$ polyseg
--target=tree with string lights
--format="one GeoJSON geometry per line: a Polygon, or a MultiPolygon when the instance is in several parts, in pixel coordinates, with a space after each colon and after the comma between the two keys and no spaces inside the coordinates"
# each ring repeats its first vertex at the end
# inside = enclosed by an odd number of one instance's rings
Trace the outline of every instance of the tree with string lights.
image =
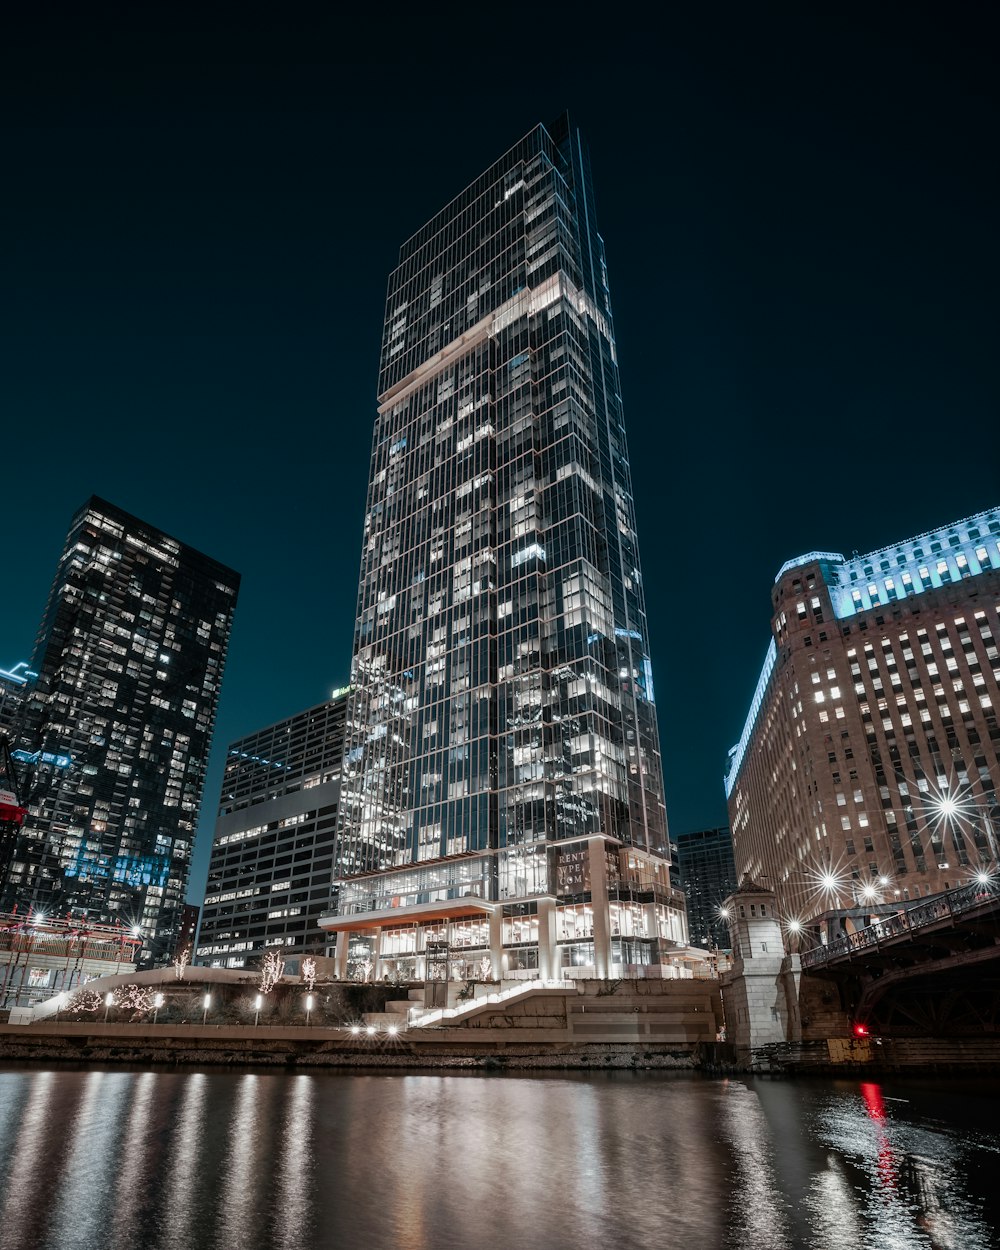
{"type": "Polygon", "coordinates": [[[268,994],[273,990],[280,980],[284,972],[285,962],[281,956],[276,951],[269,951],[264,956],[261,967],[259,985],[261,993],[268,994]]]}

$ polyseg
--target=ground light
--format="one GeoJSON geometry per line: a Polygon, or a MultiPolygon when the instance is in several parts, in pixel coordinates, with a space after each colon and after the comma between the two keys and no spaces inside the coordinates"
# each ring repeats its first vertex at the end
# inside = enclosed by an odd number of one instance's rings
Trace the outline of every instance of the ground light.
{"type": "Polygon", "coordinates": [[[105,997],[105,1011],[104,1020],[107,1024],[108,1014],[109,1010],[114,1001],[114,997],[113,993],[109,991],[105,997]]]}
{"type": "Polygon", "coordinates": [[[207,1013],[211,1004],[211,995],[207,992],[204,997],[203,1008],[203,1025],[205,1025],[207,1021],[207,1013]]]}
{"type": "Polygon", "coordinates": [[[255,1027],[259,1026],[259,1017],[261,1009],[263,1005],[263,994],[257,993],[255,1001],[255,1027]]]}
{"type": "Polygon", "coordinates": [[[154,1000],[154,1024],[156,1024],[158,1020],[158,1013],[164,1002],[164,995],[161,993],[156,993],[154,1000]]]}
{"type": "Polygon", "coordinates": [[[314,996],[310,993],[306,998],[306,1005],[307,1027],[311,1022],[311,1015],[314,1004],[314,996]]]}

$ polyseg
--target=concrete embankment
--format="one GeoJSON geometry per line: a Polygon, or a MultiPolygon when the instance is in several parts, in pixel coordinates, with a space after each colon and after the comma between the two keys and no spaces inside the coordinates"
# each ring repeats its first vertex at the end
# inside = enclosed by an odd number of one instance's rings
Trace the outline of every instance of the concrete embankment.
{"type": "Polygon", "coordinates": [[[995,1075],[1000,1072],[1000,1038],[984,1036],[977,1038],[875,1038],[853,1039],[834,1038],[768,1045],[751,1051],[724,1043],[706,1044],[700,1049],[699,1066],[708,1074],[750,1073],[774,1076],[829,1076],[881,1078],[894,1074],[913,1076],[952,1076],[995,1075]]]}
{"type": "Polygon", "coordinates": [[[465,1068],[525,1070],[564,1069],[631,1069],[693,1070],[699,1061],[697,1044],[574,1042],[492,1035],[481,1029],[472,1038],[466,1029],[416,1031],[395,1037],[344,1037],[344,1030],[159,1026],[47,1024],[0,1028],[0,1061],[92,1064],[309,1067],[362,1069],[383,1068],[465,1068]]]}
{"type": "MultiPolygon", "coordinates": [[[[189,1023],[72,1023],[47,1020],[0,1026],[0,1060],[93,1063],[307,1066],[359,1068],[398,1067],[460,1067],[538,1069],[649,1068],[691,1070],[698,1066],[700,1045],[715,1038],[719,1025],[720,1001],[715,982],[641,980],[581,983],[575,987],[528,986],[522,995],[477,998],[461,1006],[460,1019],[436,1021],[434,1027],[407,1027],[407,1015],[390,1010],[364,1014],[353,1032],[350,1027],[189,1023]]],[[[384,1006],[406,1008],[406,1001],[384,1006]]]]}

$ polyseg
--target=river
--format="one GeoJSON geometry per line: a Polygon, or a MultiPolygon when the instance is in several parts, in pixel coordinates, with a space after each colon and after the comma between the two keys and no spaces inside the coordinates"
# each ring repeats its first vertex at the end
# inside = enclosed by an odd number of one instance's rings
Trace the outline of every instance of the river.
{"type": "Polygon", "coordinates": [[[592,1247],[694,1250],[846,1250],[927,1247],[962,1250],[1000,1246],[1000,1089],[995,1084],[724,1079],[639,1073],[580,1075],[360,1074],[12,1068],[0,1070],[0,1250],[311,1250],[312,1246],[339,1250],[588,1250],[592,1247]]]}

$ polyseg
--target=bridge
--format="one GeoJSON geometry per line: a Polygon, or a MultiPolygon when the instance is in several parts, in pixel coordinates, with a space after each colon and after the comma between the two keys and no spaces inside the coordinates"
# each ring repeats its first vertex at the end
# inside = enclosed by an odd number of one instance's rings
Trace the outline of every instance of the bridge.
{"type": "Polygon", "coordinates": [[[1000,880],[984,878],[890,914],[855,932],[801,954],[802,972],[838,983],[842,1005],[863,1030],[884,1036],[976,1036],[1000,1034],[1000,880]]]}

